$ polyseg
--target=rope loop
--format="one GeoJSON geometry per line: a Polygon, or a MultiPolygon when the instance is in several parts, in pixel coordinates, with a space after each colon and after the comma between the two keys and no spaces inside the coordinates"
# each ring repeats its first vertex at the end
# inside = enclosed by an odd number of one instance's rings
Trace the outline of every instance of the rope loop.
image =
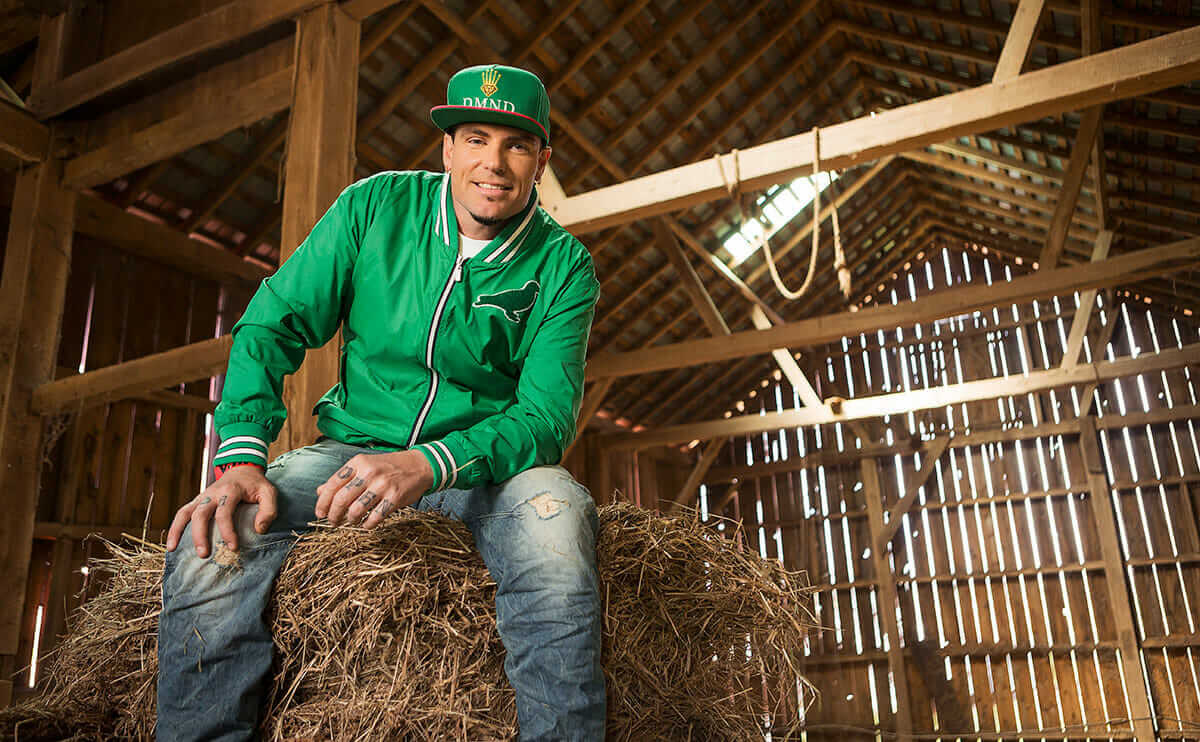
{"type": "MultiPolygon", "coordinates": [[[[780,294],[789,300],[794,301],[802,297],[812,289],[816,272],[816,264],[820,246],[820,198],[821,190],[818,178],[820,171],[820,127],[813,127],[813,167],[809,179],[813,190],[812,211],[812,246],[806,278],[798,290],[794,291],[787,288],[780,275],[771,249],[766,228],[760,223],[761,232],[758,237],[771,278],[780,294]]],[[[730,153],[733,158],[733,179],[727,175],[722,155],[716,154],[714,158],[727,192],[737,208],[739,216],[739,229],[747,223],[745,210],[742,199],[739,150],[735,148],[730,153]]],[[[848,299],[850,295],[850,272],[847,266],[841,239],[836,201],[831,210],[834,245],[834,267],[842,293],[848,299]]]]}

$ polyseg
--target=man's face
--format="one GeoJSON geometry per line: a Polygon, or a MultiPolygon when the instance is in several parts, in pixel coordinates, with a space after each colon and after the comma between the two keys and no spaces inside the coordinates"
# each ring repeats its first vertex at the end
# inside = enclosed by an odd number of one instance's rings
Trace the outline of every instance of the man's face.
{"type": "Polygon", "coordinates": [[[466,123],[458,126],[452,135],[444,135],[443,152],[444,166],[451,175],[451,192],[460,229],[468,236],[477,239],[489,239],[499,233],[505,221],[521,211],[528,201],[535,181],[540,179],[551,153],[549,146],[542,146],[538,138],[522,130],[507,126],[479,123],[466,123]]]}

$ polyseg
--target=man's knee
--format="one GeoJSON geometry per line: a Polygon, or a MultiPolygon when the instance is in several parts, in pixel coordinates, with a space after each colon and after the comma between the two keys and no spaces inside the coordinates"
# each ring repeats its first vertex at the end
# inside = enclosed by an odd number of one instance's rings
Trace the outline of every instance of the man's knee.
{"type": "Polygon", "coordinates": [[[595,582],[595,545],[598,523],[595,505],[587,490],[560,467],[546,466],[526,470],[503,484],[503,510],[509,515],[496,523],[495,541],[500,550],[505,572],[543,586],[571,592],[592,590],[595,582]]]}
{"type": "Polygon", "coordinates": [[[526,509],[540,520],[549,520],[565,515],[582,518],[585,523],[594,523],[596,511],[594,502],[589,492],[564,469],[557,466],[543,466],[529,469],[514,476],[504,484],[507,497],[513,501],[517,509],[526,509]]]}
{"type": "Polygon", "coordinates": [[[193,523],[187,525],[176,549],[166,555],[167,577],[174,578],[176,584],[196,587],[221,576],[220,572],[244,569],[246,556],[263,549],[276,546],[289,539],[289,535],[273,533],[260,534],[255,531],[253,525],[259,506],[255,503],[240,504],[234,514],[234,525],[239,549],[233,550],[224,542],[214,521],[208,525],[209,557],[200,557],[196,552],[193,537],[193,523]]]}

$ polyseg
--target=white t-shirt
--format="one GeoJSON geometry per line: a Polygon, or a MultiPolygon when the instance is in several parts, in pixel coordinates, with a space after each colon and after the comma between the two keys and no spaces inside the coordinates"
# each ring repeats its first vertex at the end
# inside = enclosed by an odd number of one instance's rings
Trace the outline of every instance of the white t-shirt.
{"type": "Polygon", "coordinates": [[[472,258],[478,255],[487,245],[491,240],[484,239],[484,240],[470,238],[460,232],[459,235],[461,251],[464,258],[472,258]]]}

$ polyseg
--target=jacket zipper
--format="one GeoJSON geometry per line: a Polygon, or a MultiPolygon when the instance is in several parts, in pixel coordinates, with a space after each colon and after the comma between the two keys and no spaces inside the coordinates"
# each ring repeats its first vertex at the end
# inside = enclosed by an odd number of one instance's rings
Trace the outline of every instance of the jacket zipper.
{"type": "Polygon", "coordinates": [[[429,392],[416,421],[408,444],[409,448],[415,446],[419,438],[420,433],[436,395],[439,377],[433,366],[433,355],[436,336],[449,296],[453,287],[462,277],[462,268],[464,259],[461,253],[456,258],[455,263],[442,292],[433,317],[426,345],[425,363],[430,372],[431,379],[429,392]]]}

